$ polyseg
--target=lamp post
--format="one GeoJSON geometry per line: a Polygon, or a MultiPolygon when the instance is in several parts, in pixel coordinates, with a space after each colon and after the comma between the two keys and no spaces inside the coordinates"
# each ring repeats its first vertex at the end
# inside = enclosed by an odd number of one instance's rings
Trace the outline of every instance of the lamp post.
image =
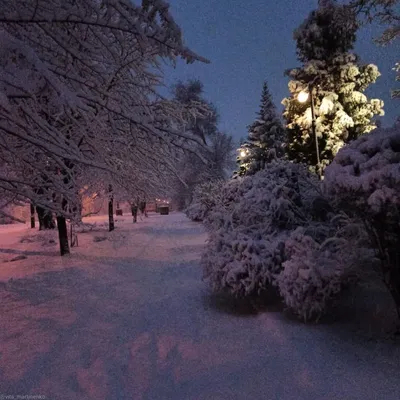
{"type": "Polygon", "coordinates": [[[237,150],[238,154],[238,158],[237,160],[239,164],[239,175],[245,174],[248,168],[248,160],[246,160],[248,155],[249,155],[249,149],[243,146],[238,149],[237,150]]]}
{"type": "Polygon", "coordinates": [[[297,98],[300,103],[305,103],[308,99],[309,96],[310,98],[311,107],[312,127],[312,132],[314,137],[316,149],[317,161],[317,171],[320,181],[322,178],[322,173],[321,169],[320,156],[318,140],[316,129],[315,110],[314,100],[313,93],[313,85],[309,83],[308,87],[308,91],[302,91],[299,93],[297,98]]]}

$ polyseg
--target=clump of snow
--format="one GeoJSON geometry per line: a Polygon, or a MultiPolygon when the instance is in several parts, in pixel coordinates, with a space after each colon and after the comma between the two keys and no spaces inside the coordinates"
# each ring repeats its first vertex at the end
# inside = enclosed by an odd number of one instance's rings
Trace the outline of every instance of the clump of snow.
{"type": "Polygon", "coordinates": [[[335,103],[338,99],[338,95],[334,93],[328,93],[330,94],[326,96],[322,99],[319,112],[324,115],[330,114],[335,111],[335,103]]]}

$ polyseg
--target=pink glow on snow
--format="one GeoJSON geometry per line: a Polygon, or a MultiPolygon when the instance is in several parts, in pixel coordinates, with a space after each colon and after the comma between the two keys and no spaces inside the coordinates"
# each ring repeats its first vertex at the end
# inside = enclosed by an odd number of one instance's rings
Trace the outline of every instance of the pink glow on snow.
{"type": "Polygon", "coordinates": [[[278,313],[262,313],[252,316],[230,315],[214,309],[202,300],[207,295],[198,262],[206,237],[201,225],[189,222],[182,214],[173,213],[168,216],[152,216],[133,225],[130,217],[118,218],[116,232],[108,233],[105,227],[79,235],[79,247],[73,248],[70,256],[60,259],[55,245],[45,246],[38,242],[20,243],[19,237],[36,234],[25,229],[9,232],[6,247],[3,240],[5,229],[0,232],[0,250],[27,252],[27,259],[11,262],[3,262],[13,257],[15,253],[0,253],[0,390],[28,387],[29,394],[45,394],[49,399],[84,400],[151,400],[155,399],[192,400],[233,400],[267,398],[283,400],[360,398],[372,400],[368,386],[379,387],[382,399],[394,400],[399,377],[397,368],[400,350],[389,346],[366,348],[357,344],[350,345],[326,331],[286,320],[278,313]],[[105,236],[106,240],[94,243],[94,236],[105,236]]]}

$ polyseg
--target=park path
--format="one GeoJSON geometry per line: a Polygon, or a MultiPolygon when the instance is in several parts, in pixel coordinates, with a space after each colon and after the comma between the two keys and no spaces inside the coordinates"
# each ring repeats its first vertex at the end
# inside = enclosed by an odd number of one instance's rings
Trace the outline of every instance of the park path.
{"type": "MultiPolygon", "coordinates": [[[[133,225],[128,217],[120,218],[115,232],[109,233],[101,229],[80,235],[80,245],[71,256],[61,259],[53,248],[30,246],[27,260],[0,263],[0,400],[9,395],[31,395],[50,400],[244,400],[248,399],[289,400],[380,399],[391,400],[400,399],[400,349],[384,342],[365,342],[324,326],[307,326],[287,319],[278,312],[241,314],[215,301],[202,281],[199,260],[207,236],[201,225],[188,221],[183,214],[173,213],[167,216],[153,215],[133,225]]],[[[24,247],[16,241],[1,241],[4,230],[0,234],[0,252],[3,256],[23,251],[24,247]]]]}

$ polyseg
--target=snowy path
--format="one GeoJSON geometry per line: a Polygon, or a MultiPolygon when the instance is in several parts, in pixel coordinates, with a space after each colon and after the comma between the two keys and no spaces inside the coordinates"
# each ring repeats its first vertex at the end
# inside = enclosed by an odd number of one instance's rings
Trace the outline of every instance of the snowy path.
{"type": "Polygon", "coordinates": [[[8,235],[5,229],[0,231],[0,323],[0,395],[43,395],[45,399],[114,400],[234,400],[238,399],[293,400],[400,399],[400,349],[392,345],[376,342],[367,343],[341,334],[327,326],[307,326],[288,320],[278,312],[243,315],[228,313],[214,306],[207,293],[198,264],[205,237],[201,225],[190,222],[181,214],[174,213],[168,216],[153,215],[133,226],[128,218],[119,219],[115,233],[93,232],[80,235],[80,246],[71,257],[63,259],[56,256],[55,248],[18,244],[18,239],[26,230],[8,235]],[[31,250],[28,259],[11,263],[1,263],[23,249],[31,250]],[[107,237],[106,241],[92,242],[95,235],[107,237]]]}

